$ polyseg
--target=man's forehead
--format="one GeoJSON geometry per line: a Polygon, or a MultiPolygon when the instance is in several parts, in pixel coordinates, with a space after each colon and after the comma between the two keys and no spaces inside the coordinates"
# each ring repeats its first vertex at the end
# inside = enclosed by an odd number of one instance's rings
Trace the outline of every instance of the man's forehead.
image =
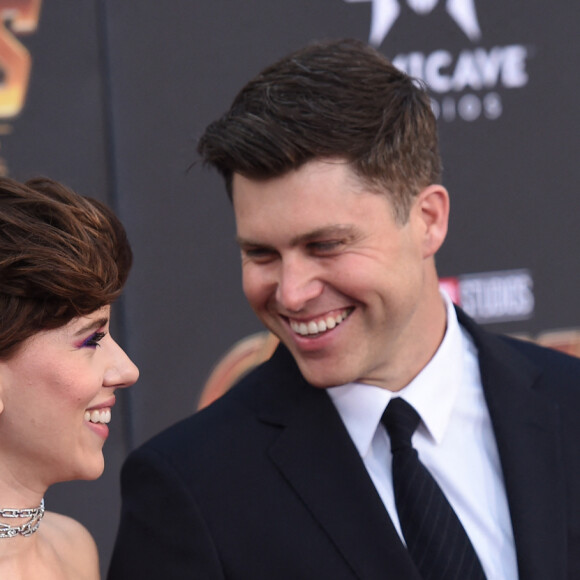
{"type": "Polygon", "coordinates": [[[299,165],[269,176],[262,176],[250,175],[239,172],[233,172],[231,179],[232,193],[235,189],[236,185],[245,182],[255,183],[257,185],[284,178],[293,174],[306,174],[312,171],[319,173],[325,170],[334,171],[336,167],[340,167],[343,179],[349,182],[354,186],[362,187],[369,184],[364,179],[357,174],[352,165],[347,159],[340,157],[322,157],[311,159],[299,165]]]}

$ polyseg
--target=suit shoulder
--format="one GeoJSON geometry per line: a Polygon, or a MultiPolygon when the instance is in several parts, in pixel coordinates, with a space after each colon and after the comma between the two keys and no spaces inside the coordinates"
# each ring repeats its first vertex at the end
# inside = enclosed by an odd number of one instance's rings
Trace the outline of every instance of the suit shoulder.
{"type": "MultiPolygon", "coordinates": [[[[543,392],[568,412],[572,411],[576,414],[580,407],[580,359],[548,347],[544,347],[529,341],[521,340],[510,337],[502,337],[501,340],[511,349],[517,351],[521,358],[516,365],[524,359],[529,367],[535,369],[536,377],[533,387],[539,392],[543,392]]],[[[517,365],[514,369],[521,368],[517,365]]],[[[516,360],[512,358],[512,363],[516,360]]]]}
{"type": "Polygon", "coordinates": [[[580,375],[580,358],[575,357],[552,348],[539,345],[531,341],[524,340],[508,336],[499,336],[502,340],[518,351],[537,365],[545,369],[580,375]]]}
{"type": "Polygon", "coordinates": [[[481,362],[481,357],[488,360],[503,361],[514,367],[524,367],[534,368],[544,375],[552,373],[559,377],[578,377],[580,373],[580,359],[533,342],[501,334],[490,332],[478,324],[460,309],[456,307],[457,316],[460,323],[471,336],[478,350],[481,362]]]}

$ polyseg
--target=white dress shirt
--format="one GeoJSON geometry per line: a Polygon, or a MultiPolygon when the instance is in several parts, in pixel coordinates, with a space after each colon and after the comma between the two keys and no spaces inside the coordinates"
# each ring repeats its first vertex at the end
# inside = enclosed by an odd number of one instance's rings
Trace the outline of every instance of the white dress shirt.
{"type": "Polygon", "coordinates": [[[328,389],[328,393],[337,409],[399,534],[404,542],[396,510],[392,482],[390,440],[380,420],[391,397],[401,396],[416,409],[422,420],[412,440],[421,460],[439,484],[462,523],[478,555],[488,580],[518,580],[517,566],[513,534],[498,452],[482,387],[476,348],[467,332],[460,327],[451,300],[442,292],[447,308],[447,328],[443,341],[432,359],[413,381],[397,393],[375,386],[353,383],[328,389]]]}

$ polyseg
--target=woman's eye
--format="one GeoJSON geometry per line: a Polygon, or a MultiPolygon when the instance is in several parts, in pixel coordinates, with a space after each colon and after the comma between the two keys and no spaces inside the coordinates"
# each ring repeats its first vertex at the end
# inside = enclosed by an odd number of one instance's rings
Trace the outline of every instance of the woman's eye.
{"type": "Polygon", "coordinates": [[[90,336],[82,343],[82,347],[95,347],[99,346],[99,342],[103,339],[106,334],[105,332],[96,332],[90,336]]]}

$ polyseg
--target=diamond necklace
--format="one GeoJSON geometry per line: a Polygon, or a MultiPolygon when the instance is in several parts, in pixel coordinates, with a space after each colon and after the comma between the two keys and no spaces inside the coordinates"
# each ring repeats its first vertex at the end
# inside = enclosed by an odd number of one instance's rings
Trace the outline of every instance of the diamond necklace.
{"type": "Polygon", "coordinates": [[[10,538],[18,535],[29,536],[36,532],[44,515],[45,510],[44,505],[44,497],[39,506],[35,508],[21,509],[4,509],[0,508],[0,517],[7,518],[29,518],[28,521],[20,526],[13,526],[4,523],[0,523],[0,538],[10,538]]]}

